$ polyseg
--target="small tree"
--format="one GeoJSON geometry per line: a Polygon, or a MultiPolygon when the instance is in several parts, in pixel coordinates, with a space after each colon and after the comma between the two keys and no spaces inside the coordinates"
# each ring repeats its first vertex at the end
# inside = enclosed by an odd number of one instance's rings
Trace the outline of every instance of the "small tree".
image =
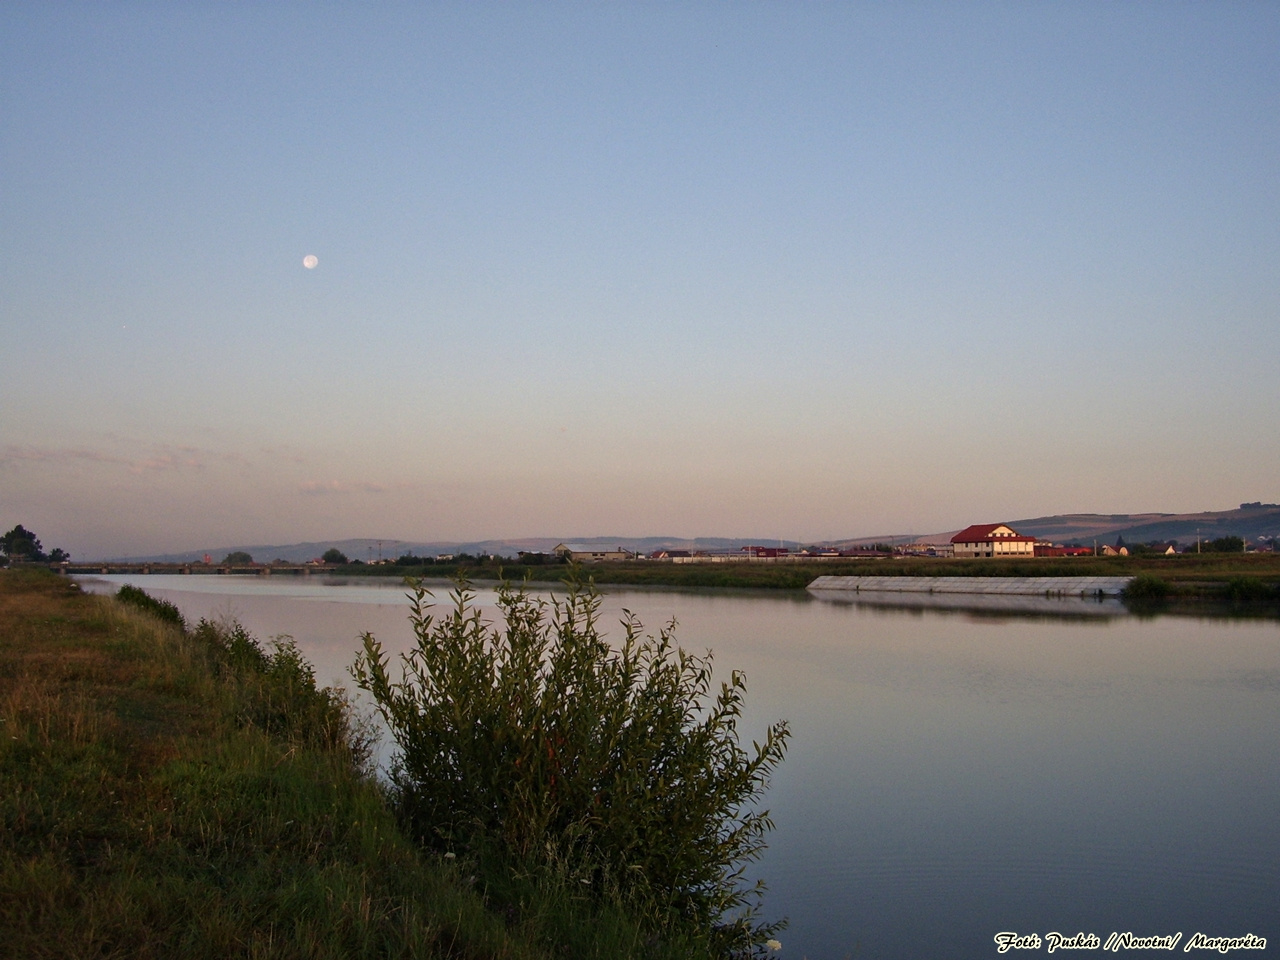
{"type": "Polygon", "coordinates": [[[1204,544],[1203,549],[1207,552],[1230,552],[1234,553],[1243,552],[1245,546],[1244,541],[1241,537],[1230,535],[1215,539],[1204,544]]]}
{"type": "Polygon", "coordinates": [[[394,562],[398,566],[407,566],[407,567],[432,565],[437,561],[432,557],[417,556],[411,552],[402,555],[394,562]]]}
{"type": "Polygon", "coordinates": [[[234,551],[229,553],[222,562],[228,565],[238,565],[249,564],[253,562],[251,555],[244,551],[234,551]]]}
{"type": "Polygon", "coordinates": [[[41,561],[46,559],[40,542],[36,535],[19,524],[0,538],[0,549],[12,560],[41,561]]]}
{"type": "Polygon", "coordinates": [[[745,679],[736,670],[711,698],[711,655],[697,657],[673,645],[674,622],[654,637],[641,635],[641,623],[627,613],[621,646],[613,651],[596,630],[600,599],[594,590],[571,582],[568,597],[547,603],[504,585],[498,593],[503,627],[486,624],[465,581],[452,593],[453,612],[436,620],[421,582],[411,581],[416,646],[402,657],[400,678],[393,680],[383,647],[368,633],[352,673],[359,687],[370,693],[401,751],[391,777],[400,811],[425,844],[446,849],[466,841],[498,846],[508,859],[523,866],[564,871],[598,895],[630,904],[659,923],[700,929],[723,954],[751,952],[781,926],[756,922],[763,883],[745,889],[741,883],[746,864],[759,856],[772,821],[755,805],[784,754],[789,732],[785,722],[774,723],[749,754],[739,745],[737,728],[745,693],[745,679]]]}
{"type": "Polygon", "coordinates": [[[322,554],[322,559],[325,563],[332,564],[345,564],[349,562],[347,556],[342,552],[336,548],[330,548],[322,554]]]}

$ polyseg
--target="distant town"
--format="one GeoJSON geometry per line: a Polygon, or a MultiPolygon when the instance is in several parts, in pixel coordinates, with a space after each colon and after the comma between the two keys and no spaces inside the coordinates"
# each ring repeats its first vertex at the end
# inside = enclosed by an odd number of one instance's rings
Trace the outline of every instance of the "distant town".
{"type": "Polygon", "coordinates": [[[1280,504],[1254,501],[1232,510],[1189,514],[1058,515],[1018,521],[972,524],[957,532],[923,536],[889,536],[807,544],[800,541],[603,537],[558,541],[547,538],[430,544],[372,539],[218,548],[176,554],[127,557],[74,558],[62,547],[46,550],[35,533],[19,524],[0,537],[0,564],[40,563],[72,570],[112,564],[175,566],[184,570],[289,568],[298,570],[349,566],[406,567],[500,562],[530,566],[555,564],[642,563],[698,564],[803,563],[865,559],[919,558],[1009,560],[1023,558],[1121,557],[1274,552],[1280,539],[1280,504]]]}
{"type": "Polygon", "coordinates": [[[1156,541],[1128,544],[1121,535],[1113,544],[1060,544],[1021,534],[1007,523],[972,524],[943,542],[914,541],[901,544],[881,543],[843,549],[816,546],[793,549],[783,546],[745,545],[734,550],[704,551],[661,548],[644,555],[621,547],[611,550],[583,544],[559,543],[549,555],[520,553],[520,559],[537,557],[544,560],[581,563],[591,563],[644,560],[677,563],[780,562],[797,562],[865,558],[890,558],[896,556],[983,559],[1094,556],[1124,556],[1144,554],[1273,551],[1277,543],[1274,536],[1252,544],[1237,536],[1202,539],[1182,545],[1175,541],[1156,541]]]}

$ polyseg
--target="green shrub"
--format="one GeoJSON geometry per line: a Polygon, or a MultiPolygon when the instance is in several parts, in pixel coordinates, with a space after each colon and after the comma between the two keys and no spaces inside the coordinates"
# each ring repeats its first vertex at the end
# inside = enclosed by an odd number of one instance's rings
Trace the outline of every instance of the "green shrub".
{"type": "Polygon", "coordinates": [[[1231,577],[1226,584],[1226,593],[1233,602],[1242,602],[1266,600],[1275,597],[1275,591],[1257,577],[1241,576],[1231,577]]]}
{"type": "Polygon", "coordinates": [[[757,920],[763,885],[743,886],[744,866],[759,855],[772,822],[755,804],[784,754],[789,728],[779,721],[749,753],[739,745],[737,728],[746,686],[738,671],[711,698],[712,656],[697,657],[673,645],[673,623],[653,637],[628,613],[621,647],[614,651],[598,634],[599,595],[573,582],[564,600],[542,601],[504,585],[499,592],[502,626],[486,623],[465,581],[452,594],[453,612],[436,619],[421,583],[411,581],[416,645],[402,657],[401,677],[393,680],[382,646],[369,634],[352,672],[359,686],[372,695],[401,752],[391,776],[401,814],[422,842],[442,850],[498,848],[507,865],[557,875],[601,901],[623,904],[660,930],[699,931],[722,955],[748,953],[781,927],[757,920]]]}
{"type": "Polygon", "coordinates": [[[122,602],[151,614],[161,620],[174,624],[185,631],[186,627],[185,619],[176,605],[169,601],[155,598],[136,586],[125,584],[117,590],[116,598],[122,602]]]}
{"type": "Polygon", "coordinates": [[[273,638],[269,652],[238,622],[215,623],[202,619],[193,632],[195,639],[204,641],[213,652],[224,677],[241,685],[242,721],[300,745],[332,750],[350,749],[357,767],[364,764],[372,747],[372,738],[360,725],[342,689],[317,687],[313,667],[302,655],[291,637],[284,635],[273,638]]]}
{"type": "Polygon", "coordinates": [[[1201,549],[1205,552],[1216,552],[1239,553],[1244,552],[1245,545],[1243,539],[1237,536],[1225,536],[1201,543],[1201,549]]]}
{"type": "Polygon", "coordinates": [[[1167,582],[1152,574],[1143,573],[1135,576],[1124,590],[1124,598],[1130,600],[1156,600],[1165,598],[1169,592],[1169,586],[1167,582]]]}

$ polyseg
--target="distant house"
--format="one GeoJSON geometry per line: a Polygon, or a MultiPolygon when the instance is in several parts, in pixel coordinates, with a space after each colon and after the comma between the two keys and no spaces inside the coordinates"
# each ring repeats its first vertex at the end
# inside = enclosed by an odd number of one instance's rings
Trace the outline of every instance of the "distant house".
{"type": "Polygon", "coordinates": [[[668,560],[674,562],[690,562],[692,559],[692,555],[689,550],[671,549],[658,549],[651,553],[650,558],[654,560],[668,560]]]}
{"type": "Polygon", "coordinates": [[[746,552],[750,558],[761,559],[777,559],[781,557],[786,557],[790,552],[788,548],[782,547],[773,547],[754,545],[740,547],[740,552],[746,552]]]}
{"type": "Polygon", "coordinates": [[[614,550],[609,550],[582,544],[570,544],[560,543],[553,550],[554,554],[571,562],[584,563],[591,563],[627,560],[634,559],[634,554],[619,547],[614,550]]]}
{"type": "Polygon", "coordinates": [[[1034,548],[1034,556],[1039,557],[1065,557],[1088,556],[1094,555],[1092,548],[1080,546],[1066,546],[1037,542],[1034,548]]]}
{"type": "Polygon", "coordinates": [[[953,556],[952,544],[947,544],[923,541],[912,542],[895,549],[899,553],[906,556],[949,557],[953,556]]]}
{"type": "Polygon", "coordinates": [[[1103,556],[1129,556],[1129,551],[1126,545],[1113,546],[1104,544],[1099,549],[1099,554],[1103,556]]]}
{"type": "Polygon", "coordinates": [[[992,558],[1033,557],[1035,553],[1035,538],[1021,535],[1005,524],[976,524],[965,529],[950,538],[955,558],[992,558]]]}

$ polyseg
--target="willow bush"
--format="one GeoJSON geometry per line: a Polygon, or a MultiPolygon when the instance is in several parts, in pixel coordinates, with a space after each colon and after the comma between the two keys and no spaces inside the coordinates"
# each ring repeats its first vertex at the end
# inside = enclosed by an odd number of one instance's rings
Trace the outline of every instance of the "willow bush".
{"type": "Polygon", "coordinates": [[[379,641],[367,633],[352,675],[373,698],[400,751],[390,776],[401,815],[423,843],[440,850],[498,846],[507,863],[559,874],[576,889],[629,907],[661,928],[701,931],[722,955],[754,953],[780,926],[758,920],[763,883],[746,884],[745,866],[760,855],[773,822],[757,804],[784,752],[790,731],[778,721],[749,752],[739,744],[738,727],[746,691],[743,675],[735,671],[713,696],[711,653],[698,657],[674,645],[674,621],[653,637],[626,611],[620,645],[612,648],[598,633],[599,596],[592,587],[570,582],[566,597],[545,601],[505,584],[498,590],[502,624],[486,623],[465,580],[451,593],[452,611],[438,617],[421,582],[410,581],[415,645],[402,656],[398,679],[379,641]]]}
{"type": "Polygon", "coordinates": [[[1128,600],[1150,601],[1164,599],[1170,592],[1169,584],[1165,580],[1150,573],[1140,573],[1132,579],[1123,591],[1124,598],[1128,600]]]}

